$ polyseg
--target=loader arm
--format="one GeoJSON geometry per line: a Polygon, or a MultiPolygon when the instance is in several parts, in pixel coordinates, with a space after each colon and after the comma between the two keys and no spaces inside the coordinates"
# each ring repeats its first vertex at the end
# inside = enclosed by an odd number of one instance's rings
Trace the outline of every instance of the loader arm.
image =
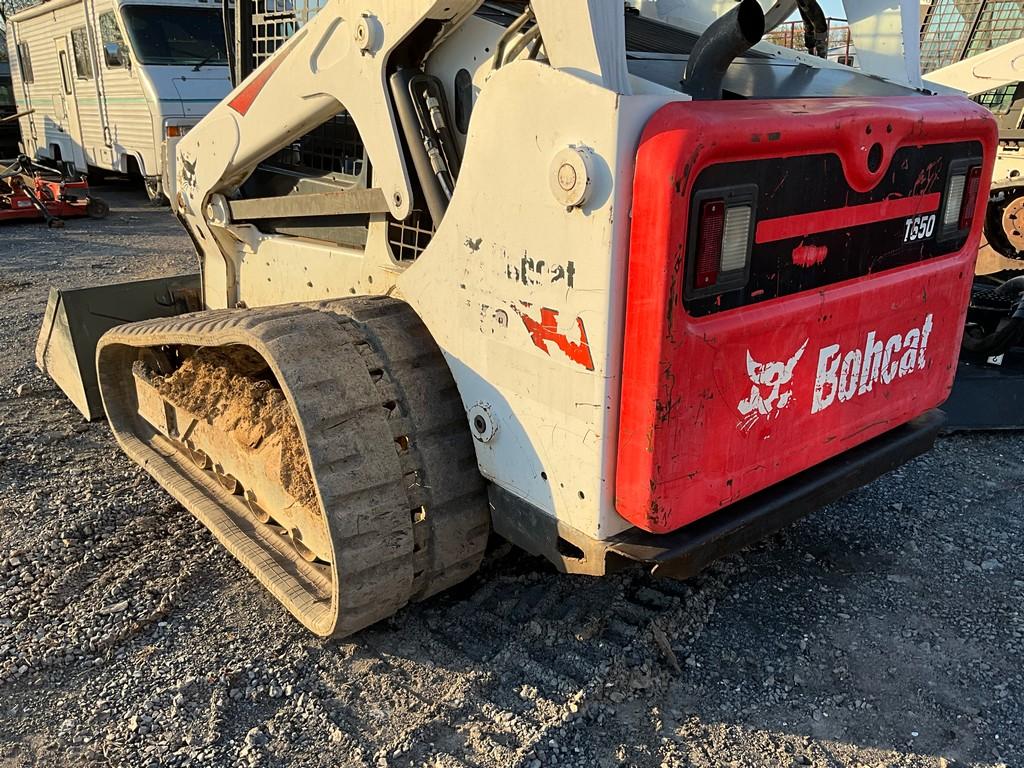
{"type": "Polygon", "coordinates": [[[967,58],[927,74],[923,78],[930,83],[959,90],[972,97],[985,92],[1024,80],[1024,38],[1003,45],[978,55],[967,58]]]}
{"type": "Polygon", "coordinates": [[[263,160],[344,109],[360,127],[373,168],[375,187],[381,189],[392,216],[403,220],[411,211],[412,192],[386,79],[390,59],[396,48],[424,23],[434,21],[453,29],[480,5],[481,0],[382,0],[370,3],[354,0],[332,0],[316,17],[243,82],[179,143],[176,169],[179,193],[174,205],[200,250],[207,307],[234,306],[238,301],[233,256],[238,241],[212,222],[226,223],[225,200],[263,160]]]}
{"type": "MultiPolygon", "coordinates": [[[[432,50],[478,9],[483,0],[418,0],[414,2],[333,0],[241,84],[182,140],[178,147],[177,177],[180,194],[173,203],[192,236],[202,261],[205,306],[213,309],[238,305],[237,265],[239,244],[257,233],[232,221],[228,201],[259,164],[344,109],[357,127],[373,170],[374,199],[386,204],[386,211],[361,208],[359,212],[388,213],[402,221],[412,213],[413,193],[398,120],[387,81],[394,68],[395,51],[416,31],[430,21],[441,24],[432,44],[432,50]]],[[[624,39],[624,20],[619,5],[602,0],[534,0],[529,4],[542,33],[546,55],[552,67],[569,71],[615,93],[630,94],[624,39]]],[[[405,66],[418,67],[422,61],[401,61],[405,66]]]]}

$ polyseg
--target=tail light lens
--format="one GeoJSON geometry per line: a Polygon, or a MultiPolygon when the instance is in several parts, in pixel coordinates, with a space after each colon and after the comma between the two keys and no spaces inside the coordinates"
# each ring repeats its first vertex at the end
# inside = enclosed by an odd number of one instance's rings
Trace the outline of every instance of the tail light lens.
{"type": "Polygon", "coordinates": [[[746,186],[734,189],[710,190],[699,194],[693,209],[695,221],[691,222],[690,254],[691,272],[688,295],[695,296],[722,293],[745,285],[748,280],[752,243],[754,204],[756,197],[756,187],[746,186]]]}
{"type": "Polygon", "coordinates": [[[979,196],[982,167],[979,160],[959,160],[951,164],[947,183],[944,207],[942,211],[940,232],[937,239],[941,241],[964,236],[972,227],[979,196]]]}
{"type": "Polygon", "coordinates": [[[955,174],[951,178],[947,195],[946,204],[943,216],[943,226],[949,228],[957,225],[960,217],[964,198],[964,193],[966,185],[966,174],[955,174]]]}
{"type": "Polygon", "coordinates": [[[979,190],[981,174],[981,166],[973,166],[967,174],[966,188],[959,215],[959,230],[969,230],[972,226],[976,208],[979,190]]]}
{"type": "Polygon", "coordinates": [[[725,222],[721,260],[721,272],[732,273],[746,268],[750,252],[750,241],[752,210],[751,205],[736,205],[726,208],[725,222]]]}
{"type": "Polygon", "coordinates": [[[700,208],[698,243],[696,265],[695,287],[699,289],[714,286],[718,278],[723,248],[723,236],[725,217],[725,204],[723,200],[710,200],[704,202],[700,208]]]}

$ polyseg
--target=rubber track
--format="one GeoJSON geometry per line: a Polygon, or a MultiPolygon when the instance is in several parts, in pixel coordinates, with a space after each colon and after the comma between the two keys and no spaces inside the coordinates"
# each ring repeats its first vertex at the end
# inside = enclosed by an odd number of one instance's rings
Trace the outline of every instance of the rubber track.
{"type": "Polygon", "coordinates": [[[343,637],[390,616],[412,600],[423,599],[466,578],[479,568],[490,530],[485,488],[477,468],[464,410],[445,360],[414,311],[398,300],[357,298],[312,305],[297,305],[251,310],[225,310],[131,324],[112,330],[101,339],[97,355],[100,387],[110,425],[123,449],[205,525],[304,625],[320,636],[343,637]],[[224,491],[211,476],[193,466],[175,446],[138,417],[132,366],[142,348],[173,345],[206,346],[245,345],[262,354],[291,404],[309,458],[323,519],[329,527],[334,553],[329,579],[321,567],[304,562],[273,528],[256,523],[240,498],[224,491]]]}
{"type": "Polygon", "coordinates": [[[387,411],[393,439],[408,446],[400,455],[409,498],[414,508],[422,506],[426,517],[414,523],[415,558],[413,600],[423,600],[462,581],[479,569],[490,532],[489,509],[462,401],[446,361],[427,330],[413,310],[404,302],[384,297],[359,297],[320,305],[321,311],[347,316],[357,324],[367,343],[358,345],[373,376],[383,396],[392,395],[398,407],[387,411]]]}

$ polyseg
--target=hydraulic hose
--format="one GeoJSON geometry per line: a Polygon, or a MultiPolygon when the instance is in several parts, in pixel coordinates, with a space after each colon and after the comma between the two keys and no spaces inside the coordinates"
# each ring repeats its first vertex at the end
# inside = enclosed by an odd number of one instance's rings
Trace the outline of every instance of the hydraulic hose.
{"type": "Polygon", "coordinates": [[[829,29],[828,21],[817,0],[797,0],[797,6],[804,24],[805,46],[810,53],[822,58],[827,58],[829,29]]]}

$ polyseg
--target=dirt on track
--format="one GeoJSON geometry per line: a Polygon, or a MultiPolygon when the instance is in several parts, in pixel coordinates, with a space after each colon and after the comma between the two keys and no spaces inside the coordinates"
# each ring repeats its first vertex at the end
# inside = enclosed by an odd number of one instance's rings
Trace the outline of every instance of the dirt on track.
{"type": "Polygon", "coordinates": [[[63,232],[30,225],[3,229],[0,278],[0,766],[411,766],[489,768],[559,766],[1021,766],[1024,754],[1024,437],[1010,434],[945,437],[935,451],[688,583],[656,582],[638,570],[601,580],[557,575],[544,562],[497,543],[479,575],[455,591],[406,609],[393,619],[342,642],[323,643],[302,630],[196,521],[120,454],[104,423],[88,425],[33,367],[32,354],[49,284],[80,286],[192,269],[190,245],[166,211],[148,208],[139,190],[104,189],[114,211],[107,222],[70,222],[63,232]]]}
{"type": "Polygon", "coordinates": [[[290,406],[263,358],[252,349],[238,346],[227,348],[205,348],[194,350],[171,375],[154,377],[153,382],[159,392],[172,403],[209,422],[234,438],[242,448],[254,450],[261,447],[272,460],[267,469],[268,475],[279,477],[281,484],[291,497],[310,510],[318,510],[316,491],[300,433],[290,406]]]}

